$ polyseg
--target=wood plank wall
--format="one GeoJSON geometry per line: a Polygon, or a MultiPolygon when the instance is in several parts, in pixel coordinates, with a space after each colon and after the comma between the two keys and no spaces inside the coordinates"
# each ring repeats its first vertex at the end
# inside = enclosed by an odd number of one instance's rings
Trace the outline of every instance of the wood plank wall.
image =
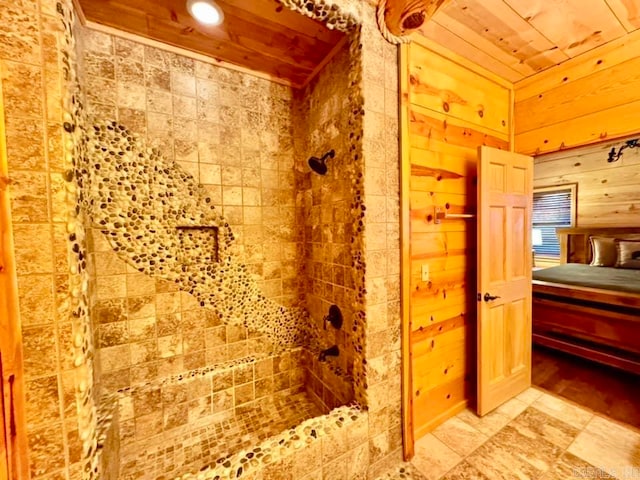
{"type": "Polygon", "coordinates": [[[613,41],[521,81],[515,83],[515,148],[517,152],[535,155],[620,137],[638,132],[640,128],[640,49],[640,29],[620,39],[613,41]]]}
{"type": "MultiPolygon", "coordinates": [[[[577,183],[577,207],[576,226],[628,227],[639,225],[640,191],[640,148],[626,149],[618,161],[611,163],[607,161],[609,150],[613,147],[617,149],[624,144],[624,139],[574,150],[554,153],[536,158],[534,172],[534,187],[541,187],[577,183]]],[[[638,131],[636,139],[640,137],[640,126],[638,131]]]]}
{"type": "Polygon", "coordinates": [[[415,36],[414,41],[402,47],[401,75],[403,138],[403,217],[403,291],[405,334],[409,339],[411,377],[405,380],[410,384],[406,405],[412,412],[413,431],[418,438],[475,400],[475,329],[476,225],[474,220],[450,219],[435,223],[435,208],[442,208],[451,213],[475,213],[476,197],[477,147],[483,144],[509,150],[512,133],[512,88],[510,84],[420,36],[415,36]],[[429,281],[422,281],[421,273],[424,264],[429,270],[429,281]]]}

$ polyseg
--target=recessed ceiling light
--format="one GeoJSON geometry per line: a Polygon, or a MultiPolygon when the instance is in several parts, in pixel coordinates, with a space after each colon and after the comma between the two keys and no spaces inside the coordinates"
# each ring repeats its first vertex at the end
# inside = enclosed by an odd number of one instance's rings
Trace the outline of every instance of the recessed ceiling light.
{"type": "Polygon", "coordinates": [[[220,25],[225,17],[222,10],[213,0],[187,0],[187,8],[189,12],[197,21],[206,25],[215,26],[220,25]]]}

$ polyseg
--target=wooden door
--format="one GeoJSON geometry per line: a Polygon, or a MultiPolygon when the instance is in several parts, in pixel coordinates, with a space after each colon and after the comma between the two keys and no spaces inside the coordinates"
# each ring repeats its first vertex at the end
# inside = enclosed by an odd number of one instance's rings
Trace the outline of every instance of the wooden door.
{"type": "Polygon", "coordinates": [[[530,239],[532,203],[533,161],[531,157],[483,146],[479,148],[478,183],[478,391],[477,411],[479,415],[484,415],[529,387],[531,383],[531,286],[532,259],[530,239]]]}

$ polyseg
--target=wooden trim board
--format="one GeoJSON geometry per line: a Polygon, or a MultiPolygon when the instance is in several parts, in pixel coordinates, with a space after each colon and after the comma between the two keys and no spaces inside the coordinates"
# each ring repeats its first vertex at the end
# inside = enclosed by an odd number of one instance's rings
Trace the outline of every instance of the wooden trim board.
{"type": "Polygon", "coordinates": [[[411,237],[410,220],[410,183],[411,171],[409,131],[409,75],[408,44],[403,44],[399,51],[399,86],[401,95],[399,118],[400,122],[401,182],[401,227],[400,231],[401,247],[401,312],[402,346],[402,402],[403,450],[405,460],[410,460],[414,455],[414,445],[415,441],[413,419],[412,355],[411,336],[412,329],[410,311],[411,293],[410,288],[411,266],[411,258],[410,243],[411,237]]]}

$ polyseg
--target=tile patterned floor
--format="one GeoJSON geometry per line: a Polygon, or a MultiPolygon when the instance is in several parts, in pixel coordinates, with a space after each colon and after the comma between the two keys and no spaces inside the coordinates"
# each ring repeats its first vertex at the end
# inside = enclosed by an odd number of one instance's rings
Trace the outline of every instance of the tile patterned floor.
{"type": "Polygon", "coordinates": [[[171,479],[188,472],[196,472],[204,467],[226,459],[231,454],[254,445],[263,440],[295,426],[306,420],[324,414],[303,391],[302,393],[287,395],[275,395],[266,399],[256,407],[217,423],[209,425],[169,438],[160,436],[140,454],[138,449],[130,449],[133,455],[127,456],[125,446],[121,452],[120,480],[158,480],[171,479]]]}
{"type": "Polygon", "coordinates": [[[640,432],[532,387],[481,419],[468,410],[462,412],[416,442],[416,454],[412,462],[413,469],[404,467],[403,477],[397,472],[381,478],[389,479],[466,480],[503,480],[519,479],[560,480],[602,478],[614,478],[620,480],[640,480],[640,432]]]}

